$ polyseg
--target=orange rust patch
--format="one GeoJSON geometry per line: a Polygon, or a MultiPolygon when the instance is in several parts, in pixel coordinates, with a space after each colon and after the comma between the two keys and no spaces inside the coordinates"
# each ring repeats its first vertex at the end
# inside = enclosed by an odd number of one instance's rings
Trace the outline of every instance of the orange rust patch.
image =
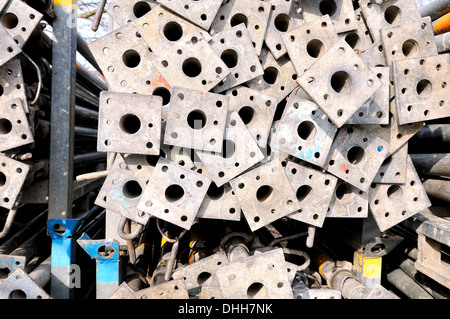
{"type": "Polygon", "coordinates": [[[158,76],[152,79],[150,85],[153,87],[157,87],[161,85],[162,85],[168,89],[169,89],[170,91],[171,87],[165,79],[160,75],[158,75],[158,76]]]}

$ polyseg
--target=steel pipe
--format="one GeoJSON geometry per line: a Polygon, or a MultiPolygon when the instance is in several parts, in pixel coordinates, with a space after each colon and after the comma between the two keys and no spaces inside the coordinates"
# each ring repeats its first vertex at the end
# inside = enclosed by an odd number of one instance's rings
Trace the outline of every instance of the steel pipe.
{"type": "Polygon", "coordinates": [[[440,176],[450,177],[450,154],[410,154],[410,156],[418,173],[421,175],[425,175],[440,176]]]}
{"type": "Polygon", "coordinates": [[[450,32],[448,32],[446,33],[440,34],[435,36],[435,42],[439,53],[444,53],[449,51],[450,49],[450,32]]]}
{"type": "Polygon", "coordinates": [[[425,5],[421,7],[419,7],[419,11],[422,17],[429,16],[430,16],[432,20],[435,20],[447,13],[450,12],[450,0],[435,0],[430,2],[430,1],[425,5]]]}
{"type": "Polygon", "coordinates": [[[424,187],[428,195],[445,201],[450,202],[450,180],[430,179],[426,179],[422,181],[424,187]]]}

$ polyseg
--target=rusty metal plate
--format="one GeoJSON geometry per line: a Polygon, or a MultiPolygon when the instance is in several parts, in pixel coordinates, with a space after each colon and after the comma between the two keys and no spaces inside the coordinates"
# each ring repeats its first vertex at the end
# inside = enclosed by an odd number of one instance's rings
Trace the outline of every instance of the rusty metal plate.
{"type": "Polygon", "coordinates": [[[226,125],[229,100],[227,96],[222,95],[205,91],[194,90],[183,87],[174,87],[171,101],[169,105],[170,110],[170,114],[167,120],[166,128],[164,136],[164,144],[214,152],[221,152],[223,139],[226,125]]]}
{"type": "Polygon", "coordinates": [[[163,54],[174,44],[179,42],[184,43],[190,40],[192,36],[190,34],[196,31],[200,33],[207,42],[211,41],[211,37],[208,32],[196,26],[175,14],[167,10],[161,6],[157,6],[149,12],[134,22],[133,22],[135,30],[137,31],[148,44],[152,52],[153,52],[157,55],[163,54]]]}
{"type": "Polygon", "coordinates": [[[449,105],[450,101],[448,84],[449,80],[448,72],[450,65],[450,54],[440,54],[440,55],[421,58],[407,59],[394,62],[394,81],[396,100],[396,107],[399,124],[403,124],[412,123],[446,117],[450,116],[450,110],[449,105]]]}
{"type": "Polygon", "coordinates": [[[344,126],[338,133],[331,148],[325,169],[331,173],[349,183],[365,192],[367,192],[373,179],[381,166],[389,151],[389,144],[385,141],[365,130],[360,126],[344,126]]]}
{"type": "Polygon", "coordinates": [[[207,286],[218,287],[218,279],[216,275],[216,271],[220,266],[228,263],[229,262],[225,252],[224,251],[220,251],[209,256],[192,263],[184,266],[175,270],[172,276],[175,279],[184,279],[184,281],[188,290],[202,286],[207,286]]]}
{"type": "Polygon", "coordinates": [[[237,299],[293,299],[293,294],[287,273],[283,251],[279,248],[277,249],[234,261],[227,264],[222,265],[215,271],[219,282],[219,286],[222,292],[222,297],[226,299],[232,298],[237,299]]]}
{"type": "Polygon", "coordinates": [[[296,194],[297,199],[300,203],[301,207],[300,210],[292,214],[288,215],[288,217],[317,227],[322,227],[335,189],[338,178],[332,175],[304,165],[289,161],[286,167],[286,173],[290,183],[296,194]]]}
{"type": "Polygon", "coordinates": [[[6,63],[12,59],[16,56],[21,53],[21,50],[18,45],[3,26],[0,25],[0,37],[2,40],[2,49],[0,52],[0,66],[4,65],[6,63]]]}
{"type": "Polygon", "coordinates": [[[34,142],[34,137],[29,124],[28,119],[25,113],[22,100],[18,99],[9,100],[3,99],[0,102],[0,151],[5,151],[17,147],[29,144],[34,142]]]}
{"type": "Polygon", "coordinates": [[[397,150],[395,152],[385,159],[383,163],[375,177],[372,183],[395,184],[404,184],[406,181],[406,163],[408,155],[408,143],[406,143],[397,150]]]}
{"type": "Polygon", "coordinates": [[[18,1],[10,1],[8,5],[4,8],[0,16],[0,20],[5,28],[21,49],[23,47],[34,30],[39,24],[44,15],[42,14],[31,7],[23,1],[18,1]]]}
{"type": "Polygon", "coordinates": [[[294,66],[287,56],[283,56],[277,60],[273,56],[267,48],[263,47],[259,56],[265,73],[261,76],[247,82],[246,85],[250,88],[272,96],[276,96],[278,99],[278,103],[290,94],[298,85],[296,82],[297,76],[294,66]]]}
{"type": "Polygon", "coordinates": [[[195,172],[184,168],[161,157],[154,169],[143,195],[138,205],[139,209],[151,215],[176,225],[185,229],[190,229],[193,223],[211,182],[210,179],[195,172]]]}
{"type": "Polygon", "coordinates": [[[222,92],[228,89],[239,85],[257,77],[262,75],[264,71],[254,48],[249,34],[247,29],[243,23],[215,34],[210,42],[211,47],[227,66],[230,72],[228,76],[214,87],[213,91],[217,93],[222,92]]]}
{"type": "Polygon", "coordinates": [[[310,0],[302,0],[303,10],[303,17],[306,22],[313,20],[318,17],[329,15],[334,25],[337,32],[340,33],[356,29],[357,28],[355,15],[352,1],[350,0],[322,1],[310,0]]]}
{"type": "Polygon", "coordinates": [[[344,38],[347,43],[358,53],[360,54],[368,49],[372,45],[373,41],[363,15],[360,8],[355,10],[356,25],[357,29],[341,33],[339,35],[340,38],[344,38]]]}
{"type": "Polygon", "coordinates": [[[370,69],[374,72],[381,81],[382,85],[363,105],[360,109],[356,111],[354,115],[347,121],[347,124],[389,124],[389,108],[390,92],[389,69],[388,67],[371,67],[370,69]]]}
{"type": "Polygon", "coordinates": [[[425,124],[424,122],[420,122],[409,124],[400,125],[398,119],[395,100],[391,100],[390,105],[389,124],[385,125],[364,125],[364,129],[368,131],[382,139],[390,144],[389,150],[387,154],[388,156],[392,154],[397,150],[403,145],[422,128],[425,124]]]}
{"type": "Polygon", "coordinates": [[[196,0],[194,3],[190,0],[180,0],[176,1],[168,0],[158,0],[159,3],[181,16],[187,20],[200,27],[208,31],[222,3],[222,0],[196,0]]]}
{"type": "Polygon", "coordinates": [[[332,143],[338,129],[331,123],[326,115],[315,103],[296,96],[291,96],[288,101],[283,113],[282,117],[275,132],[271,138],[271,148],[276,149],[321,167],[325,165],[332,143]]]}
{"type": "Polygon", "coordinates": [[[129,0],[125,2],[121,0],[110,0],[106,2],[105,10],[113,19],[119,26],[123,26],[141,17],[146,14],[150,11],[158,6],[157,2],[154,0],[129,0]]]}
{"type": "Polygon", "coordinates": [[[414,0],[389,0],[376,3],[370,0],[360,0],[359,3],[362,13],[363,14],[372,37],[375,42],[381,39],[379,33],[381,29],[388,28],[393,26],[400,25],[413,21],[419,20],[421,17],[420,13],[414,0]]]}
{"type": "Polygon", "coordinates": [[[153,170],[153,167],[148,164],[144,156],[140,155],[126,155],[122,156],[118,154],[100,190],[96,199],[95,204],[115,213],[121,215],[142,225],[146,225],[149,218],[149,215],[142,212],[137,206],[153,170]]]}
{"type": "Polygon", "coordinates": [[[369,209],[368,192],[364,192],[358,188],[344,181],[339,179],[335,188],[326,217],[329,218],[367,218],[369,209]]]}
{"type": "Polygon", "coordinates": [[[268,23],[265,39],[265,43],[276,60],[287,53],[282,37],[286,33],[304,23],[302,15],[302,5],[300,1],[271,0],[271,12],[268,23]]]}
{"type": "Polygon", "coordinates": [[[202,152],[195,150],[196,154],[205,167],[214,183],[219,187],[226,183],[263,159],[264,157],[258,146],[247,128],[237,112],[231,112],[228,117],[223,138],[216,143],[222,143],[221,152],[202,152]]]}
{"type": "Polygon", "coordinates": [[[139,290],[134,293],[135,299],[189,299],[188,292],[184,280],[180,279],[181,280],[172,280],[159,284],[159,285],[139,290]]]}
{"type": "Polygon", "coordinates": [[[21,162],[12,159],[4,155],[0,154],[0,207],[3,207],[7,209],[12,209],[16,202],[16,200],[22,188],[30,168],[29,166],[21,162]]]}
{"type": "Polygon", "coordinates": [[[128,24],[108,34],[89,43],[89,47],[100,67],[107,82],[110,91],[127,93],[150,94],[156,89],[161,87],[170,90],[170,86],[164,78],[152,64],[152,55],[147,44],[142,37],[136,30],[132,24],[128,24]]]}
{"type": "Polygon", "coordinates": [[[186,35],[186,39],[178,41],[168,48],[164,52],[157,55],[153,62],[154,65],[159,71],[171,86],[181,86],[197,90],[209,91],[228,76],[230,72],[227,66],[213,50],[205,39],[198,31],[194,30],[186,35]]]}
{"type": "Polygon", "coordinates": [[[241,23],[245,24],[252,40],[255,49],[258,55],[260,54],[264,41],[270,14],[270,3],[261,1],[241,1],[231,0],[223,3],[218,12],[211,26],[210,31],[211,35],[215,35],[217,33],[228,29],[241,23]]]}
{"type": "Polygon", "coordinates": [[[226,92],[226,95],[229,96],[229,112],[237,112],[255,140],[260,148],[266,147],[277,104],[277,98],[274,96],[268,95],[244,86],[240,86],[226,92]]]}
{"type": "Polygon", "coordinates": [[[100,95],[100,103],[98,133],[97,147],[97,151],[152,155],[159,155],[160,151],[161,119],[162,98],[158,96],[131,94],[103,91],[100,95]]]}
{"type": "Polygon", "coordinates": [[[339,38],[329,16],[328,15],[308,22],[283,34],[282,38],[289,56],[296,71],[298,76],[302,75],[309,67],[313,64],[331,47],[337,42],[339,38]]]}
{"type": "MultiPolygon", "coordinates": [[[[25,87],[23,79],[23,74],[21,64],[19,58],[13,58],[8,62],[0,66],[0,92],[3,92],[0,95],[0,103],[6,103],[10,100],[16,99],[20,99],[22,101],[27,101],[25,91],[25,87]]],[[[26,113],[29,113],[28,103],[22,103],[22,104],[26,113]]]]}
{"type": "Polygon", "coordinates": [[[370,209],[380,230],[382,232],[423,210],[431,206],[431,203],[428,197],[419,177],[409,156],[407,162],[406,184],[373,184],[370,189],[369,196],[370,209]]]}
{"type": "Polygon", "coordinates": [[[241,205],[242,210],[251,230],[254,231],[273,222],[274,221],[300,209],[301,207],[291,186],[283,167],[279,161],[272,161],[247,172],[230,181],[231,186],[241,205]]]}
{"type": "Polygon", "coordinates": [[[330,48],[299,78],[298,82],[303,89],[308,93],[336,126],[341,127],[380,87],[382,83],[373,71],[369,69],[361,59],[345,41],[341,39],[330,48]],[[353,93],[358,91],[358,95],[353,93]]]}
{"type": "Polygon", "coordinates": [[[421,19],[402,24],[394,27],[387,28],[380,30],[380,37],[383,45],[385,57],[388,63],[399,60],[439,55],[434,38],[433,27],[430,16],[421,19]]]}

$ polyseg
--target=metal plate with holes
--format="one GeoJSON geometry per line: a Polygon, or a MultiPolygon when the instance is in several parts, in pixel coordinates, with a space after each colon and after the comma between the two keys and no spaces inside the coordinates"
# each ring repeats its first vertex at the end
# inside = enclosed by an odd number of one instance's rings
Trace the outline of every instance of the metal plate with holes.
{"type": "Polygon", "coordinates": [[[406,162],[408,154],[408,143],[405,143],[396,151],[384,160],[384,161],[373,181],[373,183],[394,184],[404,184],[406,180],[406,162]]]}
{"type": "Polygon", "coordinates": [[[398,119],[395,100],[392,100],[390,103],[389,124],[385,125],[365,125],[364,128],[368,131],[382,139],[390,144],[389,150],[387,156],[391,155],[403,145],[422,128],[426,124],[423,122],[419,122],[410,124],[400,125],[398,119]]]}
{"type": "Polygon", "coordinates": [[[394,81],[396,100],[396,108],[398,116],[398,123],[404,124],[441,118],[450,116],[448,79],[449,80],[448,72],[450,65],[450,54],[439,54],[441,55],[422,58],[407,59],[394,62],[394,81]]]}
{"type": "Polygon", "coordinates": [[[0,207],[3,207],[7,209],[11,209],[14,205],[19,194],[22,188],[29,170],[29,166],[23,163],[2,155],[0,153],[0,207]]]}
{"type": "Polygon", "coordinates": [[[365,125],[370,124],[389,124],[389,97],[390,93],[389,68],[387,67],[371,67],[370,69],[374,72],[381,81],[382,85],[363,105],[360,109],[356,111],[354,115],[347,121],[347,124],[361,124],[365,125]]]}
{"type": "Polygon", "coordinates": [[[338,129],[331,123],[326,115],[315,103],[296,96],[291,96],[288,101],[278,127],[273,135],[272,134],[270,145],[272,149],[276,149],[321,167],[325,165],[332,143],[338,129]]]}
{"type": "Polygon", "coordinates": [[[244,86],[240,86],[226,92],[226,95],[229,96],[229,103],[228,112],[237,112],[241,118],[260,148],[266,147],[277,104],[277,97],[265,94],[264,94],[259,91],[248,88],[244,86]]]}
{"type": "Polygon", "coordinates": [[[167,282],[162,283],[158,285],[136,291],[134,294],[136,299],[189,299],[188,292],[184,280],[180,279],[181,280],[171,280],[167,282]]]}
{"type": "Polygon", "coordinates": [[[2,40],[2,48],[0,52],[0,65],[3,65],[12,59],[20,53],[21,53],[21,50],[18,45],[3,26],[0,25],[0,37],[2,40]]]}
{"type": "Polygon", "coordinates": [[[120,154],[118,154],[99,192],[95,202],[96,205],[106,208],[108,210],[126,217],[140,224],[145,225],[149,219],[149,215],[142,212],[137,206],[152,172],[153,168],[147,162],[144,155],[126,155],[127,163],[120,154]]]}
{"type": "Polygon", "coordinates": [[[121,0],[109,0],[106,4],[105,8],[107,12],[113,19],[118,25],[123,26],[141,17],[146,14],[150,11],[158,6],[155,0],[130,0],[125,2],[121,0]]]}
{"type": "Polygon", "coordinates": [[[421,19],[405,23],[401,25],[380,30],[380,35],[384,50],[385,57],[388,63],[399,60],[439,55],[434,38],[433,28],[430,16],[421,19]]]}
{"type": "Polygon", "coordinates": [[[220,287],[216,286],[205,286],[203,285],[200,292],[199,299],[223,299],[222,294],[220,287]]]}
{"type": "Polygon", "coordinates": [[[326,52],[333,45],[337,42],[339,38],[328,15],[308,22],[283,34],[282,38],[290,58],[298,76],[300,76],[326,52]]]}
{"type": "Polygon", "coordinates": [[[364,17],[361,12],[360,7],[355,11],[356,25],[357,29],[338,34],[340,38],[344,38],[347,43],[359,54],[365,51],[371,46],[373,42],[371,37],[370,32],[366,24],[364,17]]]}
{"type": "Polygon", "coordinates": [[[13,38],[20,48],[22,48],[34,30],[39,24],[43,16],[43,15],[24,2],[15,0],[10,2],[4,9],[0,17],[2,24],[6,29],[12,38],[13,38]]]}
{"type": "Polygon", "coordinates": [[[265,43],[271,52],[275,59],[277,59],[287,53],[286,48],[283,42],[282,35],[304,23],[302,15],[302,6],[300,1],[272,0],[270,2],[272,6],[265,38],[265,43]]]}
{"type": "MultiPolygon", "coordinates": [[[[291,286],[296,275],[297,269],[302,266],[289,262],[285,260],[285,265],[288,276],[288,280],[290,284],[291,286]]],[[[268,248],[266,247],[259,250],[258,247],[253,253],[253,255],[258,255],[273,249],[275,247],[270,247],[268,248]]],[[[288,250],[285,251],[283,250],[284,255],[289,255],[288,250]]]]}
{"type": "Polygon", "coordinates": [[[384,49],[382,44],[380,40],[371,45],[366,51],[361,54],[361,58],[365,64],[369,67],[387,67],[388,65],[384,53],[384,49]]]}
{"type": "Polygon", "coordinates": [[[367,192],[373,179],[387,156],[389,149],[389,144],[385,141],[365,130],[359,126],[344,126],[338,133],[332,146],[328,157],[325,169],[331,173],[356,187],[367,192]]]}
{"type": "Polygon", "coordinates": [[[369,207],[368,198],[368,192],[364,192],[361,190],[347,183],[342,180],[338,180],[338,181],[331,200],[329,209],[326,216],[328,218],[364,218],[368,217],[368,211],[369,207]]]}
{"type": "Polygon", "coordinates": [[[230,72],[228,76],[215,87],[213,88],[214,92],[222,92],[228,89],[236,86],[262,75],[264,71],[254,48],[252,44],[251,39],[245,24],[241,23],[241,24],[215,34],[210,42],[211,47],[227,66],[230,72]]]}
{"type": "Polygon", "coordinates": [[[184,266],[180,268],[176,269],[172,276],[175,279],[184,279],[184,281],[188,290],[201,286],[207,286],[218,287],[218,279],[216,275],[217,268],[229,262],[225,252],[224,251],[220,251],[209,256],[192,263],[184,266]]]}
{"type": "Polygon", "coordinates": [[[224,2],[220,8],[211,26],[210,31],[211,35],[221,32],[241,23],[245,23],[253,43],[253,45],[258,55],[262,52],[261,51],[265,37],[270,14],[270,3],[261,1],[251,1],[249,2],[245,1],[229,0],[231,1],[224,2]]]}
{"type": "Polygon", "coordinates": [[[279,161],[273,161],[256,168],[241,175],[230,181],[231,186],[241,205],[241,208],[252,231],[256,230],[271,223],[276,220],[300,209],[301,207],[296,198],[296,196],[290,184],[283,167],[279,161]]]}
{"type": "Polygon", "coordinates": [[[380,38],[379,33],[381,29],[387,28],[413,21],[419,20],[421,16],[414,0],[390,0],[381,2],[377,4],[370,0],[359,0],[361,10],[374,41],[378,41],[380,38]]]}
{"type": "Polygon", "coordinates": [[[18,268],[7,277],[0,285],[0,299],[23,299],[25,294],[25,299],[51,299],[47,292],[41,287],[36,284],[22,268],[18,268]]]}
{"type": "Polygon", "coordinates": [[[238,260],[222,265],[217,269],[216,273],[222,293],[224,298],[245,299],[292,299],[293,295],[285,265],[285,261],[282,249],[280,248],[238,260]]]}
{"type": "Polygon", "coordinates": [[[303,8],[303,17],[306,23],[317,18],[325,15],[329,15],[334,25],[337,32],[340,33],[356,29],[356,19],[353,7],[352,1],[350,0],[323,1],[311,0],[302,0],[303,8]]]}
{"type": "MultiPolygon", "coordinates": [[[[24,84],[21,64],[19,58],[13,58],[13,59],[1,66],[0,67],[0,103],[7,103],[7,101],[15,99],[19,99],[22,101],[27,101],[24,84]]],[[[27,103],[22,103],[23,106],[26,113],[30,112],[29,111],[27,103]]]]}
{"type": "Polygon", "coordinates": [[[208,31],[222,3],[222,0],[197,0],[194,4],[189,0],[181,0],[177,1],[167,0],[158,0],[159,3],[196,25],[208,31]]]}
{"type": "Polygon", "coordinates": [[[227,96],[212,93],[205,91],[194,90],[187,88],[174,86],[171,101],[169,105],[170,109],[170,115],[167,120],[164,138],[164,144],[188,148],[213,152],[221,152],[223,139],[226,125],[229,100],[227,96]]]}
{"type": "Polygon", "coordinates": [[[136,299],[134,294],[134,290],[128,285],[126,281],[124,281],[109,297],[109,299],[136,299]]]}
{"type": "Polygon", "coordinates": [[[153,155],[158,155],[160,151],[161,119],[162,98],[158,96],[142,95],[126,93],[122,93],[103,91],[100,95],[100,103],[98,133],[97,151],[153,155]]]}
{"type": "Polygon", "coordinates": [[[337,127],[341,127],[381,86],[381,82],[373,71],[369,69],[361,59],[345,41],[341,39],[330,48],[299,78],[298,83],[311,97],[327,115],[330,119],[337,127]],[[354,92],[360,92],[355,95],[354,92]]]}
{"type": "Polygon", "coordinates": [[[172,86],[182,86],[189,89],[209,91],[230,74],[228,67],[213,50],[209,44],[198,31],[194,30],[185,36],[186,38],[177,42],[156,57],[153,63],[167,81],[172,86]]]}
{"type": "Polygon", "coordinates": [[[18,99],[9,100],[3,99],[0,102],[0,151],[8,150],[17,147],[32,143],[34,142],[34,137],[28,122],[28,119],[25,113],[22,100],[18,99]]]}
{"type": "Polygon", "coordinates": [[[317,227],[322,227],[335,189],[338,178],[330,174],[290,161],[286,165],[286,173],[292,187],[296,193],[296,197],[301,206],[300,210],[292,214],[288,215],[288,217],[317,227]]]}
{"type": "Polygon", "coordinates": [[[227,183],[219,187],[213,182],[209,186],[207,193],[197,214],[196,218],[203,218],[225,220],[239,221],[241,217],[241,210],[240,205],[236,197],[233,193],[231,186],[227,183]]]}
{"type": "Polygon", "coordinates": [[[184,168],[163,158],[160,158],[152,174],[142,197],[138,205],[138,209],[156,217],[176,225],[185,229],[190,229],[193,223],[211,182],[210,179],[195,172],[184,168]]]}
{"type": "Polygon", "coordinates": [[[220,187],[226,183],[263,159],[264,157],[258,146],[247,128],[237,112],[231,112],[228,116],[224,135],[222,139],[217,141],[217,143],[222,143],[221,152],[202,152],[195,150],[196,154],[205,167],[214,183],[220,187]]]}
{"type": "MultiPolygon", "coordinates": [[[[189,169],[194,167],[194,164],[191,159],[189,155],[189,150],[178,146],[168,145],[161,143],[160,148],[160,156],[165,158],[179,165],[189,169]]],[[[164,135],[166,130],[166,126],[167,120],[161,121],[161,141],[165,140],[164,139],[164,135]]],[[[152,158],[155,160],[152,166],[155,166],[158,158],[152,158]]]]}
{"type": "Polygon", "coordinates": [[[423,210],[431,206],[431,203],[428,197],[419,177],[409,156],[407,162],[406,184],[373,184],[370,189],[369,196],[370,209],[378,226],[382,232],[423,210]]]}
{"type": "Polygon", "coordinates": [[[142,37],[130,23],[108,34],[89,43],[89,47],[102,70],[110,91],[129,93],[147,94],[151,94],[156,88],[163,87],[170,90],[170,86],[158,71],[151,63],[152,55],[147,44],[142,37]]]}
{"type": "Polygon", "coordinates": [[[278,103],[284,99],[287,96],[298,86],[296,82],[297,76],[294,66],[287,56],[283,56],[276,61],[268,49],[264,47],[259,55],[264,71],[263,75],[247,82],[247,86],[252,89],[257,90],[265,94],[266,94],[278,97],[278,103]]]}
{"type": "Polygon", "coordinates": [[[179,42],[184,43],[191,39],[191,33],[195,31],[199,32],[208,43],[211,39],[209,33],[201,29],[175,14],[165,9],[161,6],[156,6],[153,10],[134,22],[134,27],[148,44],[152,51],[157,55],[163,54],[174,44],[179,42]]]}

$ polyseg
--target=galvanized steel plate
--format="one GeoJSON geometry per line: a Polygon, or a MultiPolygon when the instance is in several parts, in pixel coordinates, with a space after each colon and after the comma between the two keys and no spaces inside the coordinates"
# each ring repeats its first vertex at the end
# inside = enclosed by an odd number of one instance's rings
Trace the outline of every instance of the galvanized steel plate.
{"type": "Polygon", "coordinates": [[[27,175],[29,171],[30,167],[23,163],[10,158],[1,154],[0,155],[0,207],[3,207],[7,209],[12,209],[20,192],[21,191],[27,175]]]}
{"type": "Polygon", "coordinates": [[[2,49],[0,52],[0,66],[4,65],[6,63],[12,59],[16,56],[21,53],[21,50],[18,45],[3,26],[1,24],[0,27],[0,37],[2,40],[2,49]]]}
{"type": "Polygon", "coordinates": [[[196,217],[199,218],[203,218],[224,220],[239,221],[241,218],[241,210],[240,205],[237,199],[232,190],[231,186],[227,183],[219,187],[213,182],[212,182],[209,187],[206,195],[200,207],[196,217]]]}
{"type": "Polygon", "coordinates": [[[23,146],[34,142],[34,137],[29,124],[27,116],[25,113],[23,105],[24,101],[17,99],[7,100],[3,98],[0,102],[0,151],[5,151],[17,147],[23,146]]]}
{"type": "Polygon", "coordinates": [[[100,95],[100,103],[97,148],[98,151],[138,154],[151,155],[159,155],[160,151],[161,121],[162,98],[158,96],[143,95],[103,91],[100,95]]]}
{"type": "Polygon", "coordinates": [[[368,49],[372,45],[373,41],[363,15],[360,8],[355,10],[356,28],[355,30],[347,31],[348,32],[339,33],[339,37],[344,39],[356,52],[360,54],[368,49]]]}
{"type": "Polygon", "coordinates": [[[52,299],[46,291],[35,283],[23,269],[18,268],[8,276],[8,278],[0,284],[0,299],[23,299],[23,294],[25,294],[25,299],[52,299]],[[18,293],[15,297],[15,292],[20,292],[20,298],[18,293]]]}
{"type": "Polygon", "coordinates": [[[146,14],[153,9],[155,9],[158,5],[155,0],[129,0],[125,2],[122,0],[108,0],[106,3],[105,9],[107,12],[119,26],[123,26],[134,21],[139,18],[146,14]]]}
{"type": "Polygon", "coordinates": [[[404,184],[406,181],[406,174],[408,151],[408,143],[405,144],[384,160],[384,161],[373,181],[373,183],[394,184],[404,184]]]}
{"type": "Polygon", "coordinates": [[[27,114],[29,111],[27,100],[25,92],[25,88],[21,64],[19,58],[13,58],[8,62],[0,66],[0,92],[3,92],[0,95],[0,103],[7,103],[9,100],[18,99],[25,102],[21,104],[27,114]]]}
{"type": "Polygon", "coordinates": [[[358,188],[340,179],[339,179],[335,188],[326,217],[329,218],[367,218],[368,216],[369,205],[368,198],[368,192],[364,192],[358,188]]]}
{"type": "Polygon", "coordinates": [[[321,1],[311,0],[302,0],[303,10],[303,16],[305,21],[307,22],[319,17],[326,15],[329,15],[334,25],[337,32],[340,33],[356,29],[356,19],[353,7],[352,0],[321,1]]]}
{"type": "Polygon", "coordinates": [[[134,293],[135,299],[189,299],[188,292],[184,280],[180,279],[181,280],[172,280],[159,284],[159,285],[139,290],[134,293]]]}

